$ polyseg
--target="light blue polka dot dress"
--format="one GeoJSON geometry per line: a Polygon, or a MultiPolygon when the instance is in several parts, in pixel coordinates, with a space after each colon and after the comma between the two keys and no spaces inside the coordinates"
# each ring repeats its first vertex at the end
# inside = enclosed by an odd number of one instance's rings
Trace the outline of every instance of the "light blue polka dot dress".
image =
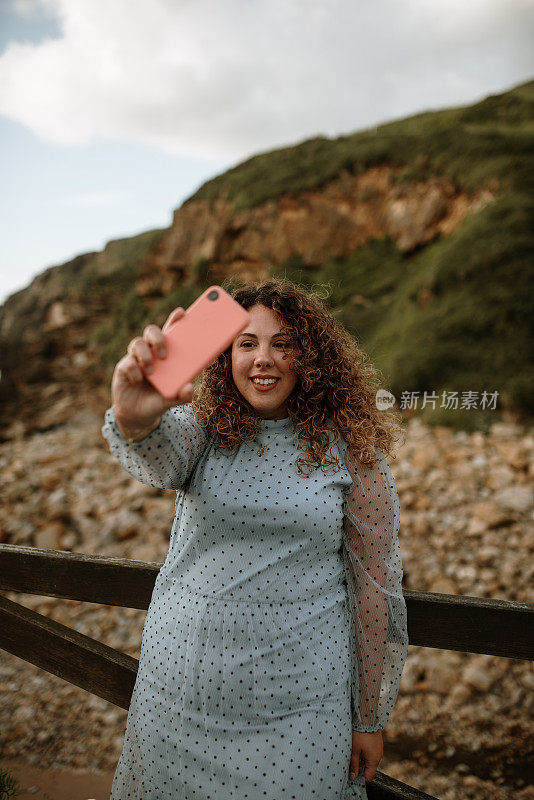
{"type": "MultiPolygon", "coordinates": [[[[362,760],[356,781],[348,779],[353,729],[366,731],[382,729],[394,705],[407,648],[405,605],[400,587],[402,569],[398,539],[398,499],[385,458],[378,467],[355,470],[351,460],[342,458],[343,469],[328,475],[318,468],[308,477],[297,472],[294,461],[304,453],[297,447],[292,420],[261,420],[259,436],[231,451],[218,449],[189,404],[166,411],[159,427],[140,443],[128,444],[117,429],[112,409],[108,409],[102,430],[112,453],[130,474],[145,484],[176,490],[175,515],[167,557],[158,574],[144,624],[139,666],[128,714],[123,747],[113,781],[110,800],[342,800],[367,799],[362,760]]],[[[347,446],[342,438],[336,446],[345,458],[347,446]]]]}

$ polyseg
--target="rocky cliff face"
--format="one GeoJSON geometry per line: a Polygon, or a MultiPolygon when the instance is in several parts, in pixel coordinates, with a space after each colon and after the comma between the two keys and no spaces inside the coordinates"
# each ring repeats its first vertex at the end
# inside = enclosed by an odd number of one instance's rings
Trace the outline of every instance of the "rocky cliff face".
{"type": "MultiPolygon", "coordinates": [[[[343,172],[321,188],[282,196],[246,210],[234,210],[233,203],[225,199],[189,201],[175,211],[172,225],[166,231],[135,237],[142,257],[134,290],[146,305],[189,279],[200,263],[209,271],[209,282],[218,283],[231,274],[254,279],[267,277],[270,267],[282,266],[290,257],[299,257],[304,264],[319,265],[329,259],[345,257],[374,238],[390,237],[404,253],[413,251],[441,235],[450,235],[460,224],[468,212],[478,210],[493,200],[497,186],[468,194],[443,177],[416,180],[401,167],[380,166],[356,175],[343,172]]],[[[91,281],[102,281],[118,268],[112,252],[117,243],[110,243],[103,252],[82,255],[62,266],[49,269],[36,278],[28,288],[12,296],[0,310],[1,370],[0,390],[6,421],[0,437],[7,438],[22,431],[45,430],[66,421],[85,406],[101,410],[109,398],[108,383],[99,364],[97,347],[88,343],[93,329],[109,315],[118,292],[92,292],[91,281]],[[85,290],[73,295],[69,287],[84,280],[85,290]]],[[[132,248],[133,239],[118,244],[132,248]]]]}
{"type": "Polygon", "coordinates": [[[63,424],[86,406],[100,411],[108,395],[108,388],[95,346],[88,343],[92,330],[109,315],[110,309],[105,296],[87,291],[75,301],[67,290],[71,281],[85,270],[105,260],[105,252],[98,254],[85,254],[64,265],[47,270],[33,280],[30,286],[10,297],[0,309],[0,399],[3,421],[0,432],[0,441],[37,430],[45,430],[63,424]]]}
{"type": "Polygon", "coordinates": [[[478,210],[495,198],[492,190],[486,188],[470,195],[456,187],[444,176],[409,182],[399,181],[403,171],[400,167],[383,166],[370,169],[360,175],[342,173],[319,190],[304,191],[292,196],[282,196],[249,209],[234,211],[232,203],[220,198],[212,203],[204,200],[187,202],[175,212],[172,225],[164,236],[147,251],[137,284],[137,293],[146,298],[163,295],[190,273],[192,266],[203,260],[209,265],[210,280],[218,282],[230,274],[252,278],[263,277],[270,265],[281,265],[295,255],[307,264],[318,265],[329,259],[344,258],[371,239],[390,237],[402,252],[409,252],[426,244],[439,235],[448,235],[456,229],[470,210],[478,210]]]}

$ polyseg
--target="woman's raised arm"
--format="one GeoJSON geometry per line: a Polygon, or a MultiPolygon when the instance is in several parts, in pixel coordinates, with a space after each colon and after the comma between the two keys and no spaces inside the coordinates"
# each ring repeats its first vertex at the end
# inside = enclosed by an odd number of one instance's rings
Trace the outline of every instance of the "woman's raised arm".
{"type": "Polygon", "coordinates": [[[164,358],[165,340],[163,334],[168,326],[184,314],[183,307],[173,310],[162,330],[154,325],[146,326],[142,337],[136,337],[129,344],[127,354],[117,364],[114,371],[111,390],[112,406],[106,412],[102,434],[109,444],[111,452],[128,472],[142,483],[163,488],[180,489],[191,474],[208,440],[205,426],[196,421],[189,405],[193,391],[193,385],[188,383],[177,397],[169,400],[161,395],[146,378],[144,372],[149,371],[155,353],[164,358]]]}

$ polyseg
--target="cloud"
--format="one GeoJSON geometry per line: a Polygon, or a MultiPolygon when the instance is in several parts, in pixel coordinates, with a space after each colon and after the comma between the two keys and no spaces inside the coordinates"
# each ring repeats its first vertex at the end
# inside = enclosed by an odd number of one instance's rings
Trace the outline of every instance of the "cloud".
{"type": "Polygon", "coordinates": [[[54,10],[54,0],[11,0],[12,11],[21,17],[32,18],[41,11],[48,11],[53,14],[54,10]]]}
{"type": "MultiPolygon", "coordinates": [[[[173,154],[218,158],[236,157],[319,134],[335,135],[423,109],[470,102],[528,78],[533,66],[529,36],[533,5],[527,0],[309,0],[139,0],[33,0],[33,7],[44,7],[58,18],[63,36],[36,44],[12,42],[0,58],[0,113],[27,126],[45,141],[78,146],[102,138],[147,144],[173,154]]],[[[28,15],[32,0],[16,0],[28,15]]]]}

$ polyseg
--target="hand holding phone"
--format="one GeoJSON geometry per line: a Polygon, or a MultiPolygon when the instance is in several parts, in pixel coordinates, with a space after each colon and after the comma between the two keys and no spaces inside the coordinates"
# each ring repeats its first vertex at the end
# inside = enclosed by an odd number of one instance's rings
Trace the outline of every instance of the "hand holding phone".
{"type": "Polygon", "coordinates": [[[132,433],[156,427],[163,412],[172,407],[191,402],[193,390],[192,380],[227,347],[250,320],[250,315],[219,286],[211,286],[186,311],[180,306],[170,314],[162,329],[155,325],[145,327],[142,337],[135,337],[128,346],[128,354],[116,364],[112,382],[112,403],[118,425],[123,432],[132,433]]]}
{"type": "Polygon", "coordinates": [[[171,400],[165,398],[146,380],[144,370],[150,370],[154,360],[154,353],[159,352],[164,358],[165,338],[162,330],[185,313],[184,308],[177,308],[171,314],[162,329],[155,325],[150,325],[145,328],[142,337],[136,337],[128,344],[127,353],[117,364],[113,374],[111,389],[112,404],[118,426],[125,437],[137,438],[137,432],[157,427],[162,414],[171,407],[191,402],[193,391],[193,384],[187,384],[177,396],[171,400]]]}
{"type": "Polygon", "coordinates": [[[146,373],[146,378],[162,396],[168,399],[174,397],[225,350],[250,321],[250,314],[219,286],[214,285],[205,290],[187,310],[184,314],[176,318],[170,317],[164,327],[165,346],[167,353],[166,358],[159,358],[156,351],[152,370],[146,373]]]}

